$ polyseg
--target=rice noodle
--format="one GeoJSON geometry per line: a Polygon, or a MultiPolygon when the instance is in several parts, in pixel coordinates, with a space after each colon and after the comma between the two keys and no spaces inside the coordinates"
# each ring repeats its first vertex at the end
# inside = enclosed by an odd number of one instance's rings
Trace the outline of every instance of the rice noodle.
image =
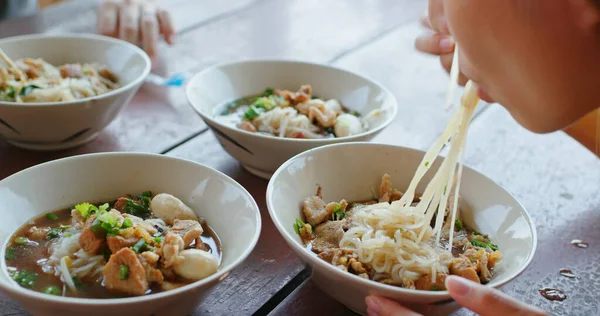
{"type": "Polygon", "coordinates": [[[442,135],[425,154],[417,169],[408,189],[399,201],[366,205],[355,209],[354,220],[355,226],[346,231],[340,243],[340,247],[354,251],[361,262],[370,265],[375,271],[390,276],[395,282],[402,283],[405,279],[414,280],[429,273],[435,284],[437,273],[448,273],[450,264],[453,257],[451,252],[454,224],[457,217],[459,190],[462,173],[462,164],[467,133],[470,122],[479,99],[476,85],[470,81],[461,100],[462,105],[453,117],[442,135]],[[450,150],[430,181],[419,201],[413,206],[417,186],[425,175],[439,154],[444,144],[450,141],[450,150]],[[450,221],[448,250],[441,246],[440,241],[442,236],[443,224],[445,218],[450,221]],[[446,212],[452,192],[453,198],[450,213],[446,217],[446,212]],[[435,224],[433,229],[429,224],[436,214],[435,224]]]}

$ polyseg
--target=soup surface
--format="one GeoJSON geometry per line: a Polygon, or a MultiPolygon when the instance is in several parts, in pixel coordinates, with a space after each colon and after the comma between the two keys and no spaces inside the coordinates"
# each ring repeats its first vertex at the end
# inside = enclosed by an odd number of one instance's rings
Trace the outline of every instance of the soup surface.
{"type": "Polygon", "coordinates": [[[7,245],[5,258],[9,274],[22,287],[52,295],[87,298],[112,298],[144,295],[170,290],[204,278],[216,272],[222,256],[220,241],[214,231],[188,207],[174,196],[164,193],[153,196],[150,191],[136,197],[127,195],[112,202],[95,205],[88,203],[80,203],[71,208],[56,211],[34,218],[20,228],[10,239],[7,245]]]}
{"type": "Polygon", "coordinates": [[[361,134],[377,123],[384,116],[380,110],[374,110],[363,116],[360,112],[348,110],[336,99],[323,100],[313,95],[311,85],[304,85],[296,92],[285,90],[267,88],[262,94],[246,97],[227,104],[219,110],[216,119],[224,123],[252,133],[285,138],[315,139],[343,137],[361,134]]]}

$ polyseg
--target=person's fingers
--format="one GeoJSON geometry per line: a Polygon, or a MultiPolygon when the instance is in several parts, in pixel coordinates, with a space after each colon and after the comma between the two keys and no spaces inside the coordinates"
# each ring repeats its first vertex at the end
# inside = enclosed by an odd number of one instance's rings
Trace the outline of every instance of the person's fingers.
{"type": "Polygon", "coordinates": [[[119,33],[120,38],[133,44],[137,45],[139,41],[139,29],[140,11],[140,7],[138,1],[134,0],[125,0],[120,9],[119,22],[120,26],[119,33]]]}
{"type": "Polygon", "coordinates": [[[426,13],[420,17],[420,22],[422,26],[431,30],[433,30],[433,26],[431,24],[429,17],[430,16],[426,13]]]}
{"type": "Polygon", "coordinates": [[[162,9],[158,9],[157,14],[160,32],[163,36],[165,40],[168,44],[173,45],[175,40],[175,31],[172,19],[170,13],[167,11],[162,9]]]}
{"type": "MultiPolygon", "coordinates": [[[[442,54],[440,57],[440,61],[444,69],[449,73],[450,73],[453,61],[453,53],[448,53],[450,54],[442,54]]],[[[468,78],[461,72],[460,71],[459,78],[459,83],[462,87],[463,86],[468,82],[469,78],[468,78]]]]}
{"type": "Polygon", "coordinates": [[[430,23],[434,31],[444,34],[449,35],[449,31],[446,18],[444,13],[443,2],[442,0],[429,0],[428,13],[430,23]]]}
{"type": "Polygon", "coordinates": [[[499,291],[492,288],[481,285],[461,277],[453,276],[449,276],[445,281],[447,289],[454,300],[461,305],[478,314],[485,316],[523,315],[538,316],[547,314],[533,306],[522,303],[499,291]]]}
{"type": "Polygon", "coordinates": [[[455,43],[451,36],[444,35],[437,33],[439,34],[429,34],[418,37],[415,41],[415,46],[419,51],[424,52],[429,54],[438,55],[449,54],[453,53],[455,48],[455,43]]]}
{"type": "Polygon", "coordinates": [[[157,10],[156,5],[152,2],[147,2],[142,5],[142,13],[140,25],[141,33],[142,44],[142,48],[151,56],[155,56],[157,52],[158,43],[159,35],[159,26],[157,18],[157,10]]]}
{"type": "Polygon", "coordinates": [[[119,10],[119,4],[114,0],[108,0],[103,2],[100,6],[98,11],[97,26],[97,31],[101,34],[106,36],[117,37],[119,10]]]}
{"type": "Polygon", "coordinates": [[[372,296],[368,296],[365,300],[367,307],[367,312],[369,316],[422,316],[422,315],[402,306],[396,302],[382,297],[372,296]]]}

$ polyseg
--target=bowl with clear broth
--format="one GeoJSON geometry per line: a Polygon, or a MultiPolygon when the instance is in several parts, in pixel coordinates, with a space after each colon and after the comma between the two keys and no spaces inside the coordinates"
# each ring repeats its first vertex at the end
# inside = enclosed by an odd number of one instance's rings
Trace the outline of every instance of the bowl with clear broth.
{"type": "Polygon", "coordinates": [[[0,223],[0,289],[33,315],[190,315],[213,287],[225,278],[250,254],[256,243],[261,229],[260,212],[251,195],[239,184],[220,172],[194,162],[159,155],[126,153],[108,153],[84,155],[57,160],[29,168],[0,181],[0,211],[5,217],[0,223]]]}
{"type": "Polygon", "coordinates": [[[329,144],[357,141],[369,141],[392,122],[397,113],[397,101],[391,92],[378,83],[362,75],[330,66],[306,62],[278,60],[249,60],[217,65],[197,73],[189,82],[186,91],[189,102],[213,132],[225,150],[242,164],[245,169],[260,177],[268,179],[283,162],[297,154],[309,149],[329,144]]]}

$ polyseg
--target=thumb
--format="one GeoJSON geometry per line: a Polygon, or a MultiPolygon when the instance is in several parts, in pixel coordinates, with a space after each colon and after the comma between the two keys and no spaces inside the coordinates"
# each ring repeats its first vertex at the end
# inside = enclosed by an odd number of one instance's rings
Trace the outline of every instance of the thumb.
{"type": "Polygon", "coordinates": [[[368,296],[365,300],[368,307],[367,312],[369,316],[423,316],[403,306],[392,300],[381,297],[373,296],[368,296]]]}
{"type": "Polygon", "coordinates": [[[485,316],[523,315],[541,316],[547,314],[533,306],[527,305],[493,288],[481,285],[461,277],[453,276],[447,276],[445,283],[447,288],[452,298],[461,305],[480,315],[485,316]]]}

